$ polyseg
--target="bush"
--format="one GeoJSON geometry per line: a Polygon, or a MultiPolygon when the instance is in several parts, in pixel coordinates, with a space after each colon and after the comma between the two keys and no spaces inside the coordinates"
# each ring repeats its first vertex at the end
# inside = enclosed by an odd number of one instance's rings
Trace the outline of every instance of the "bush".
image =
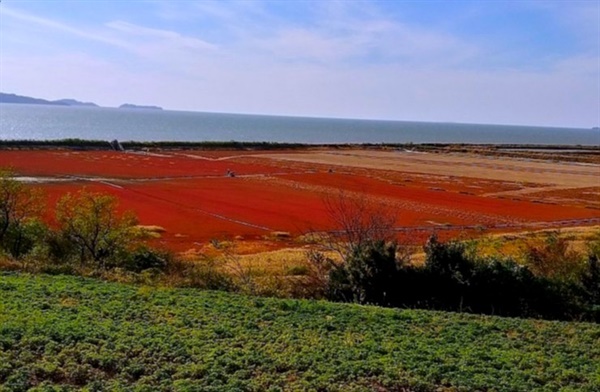
{"type": "Polygon", "coordinates": [[[426,259],[423,272],[428,276],[430,291],[428,302],[436,308],[441,309],[455,309],[462,310],[465,305],[465,298],[468,294],[468,288],[472,283],[472,279],[475,272],[475,264],[467,257],[465,245],[459,242],[452,241],[447,243],[438,242],[437,236],[433,235],[427,242],[424,248],[426,255],[426,259]]]}
{"type": "Polygon", "coordinates": [[[590,253],[587,264],[585,270],[582,276],[582,285],[587,295],[589,301],[591,305],[600,307],[600,262],[599,257],[595,254],[590,253]]]}
{"type": "Polygon", "coordinates": [[[530,242],[525,249],[525,259],[527,264],[534,274],[554,280],[560,280],[566,282],[575,282],[580,278],[584,268],[583,256],[569,248],[568,241],[557,232],[555,231],[547,234],[545,238],[541,242],[530,242]]]}
{"type": "Polygon", "coordinates": [[[510,316],[528,315],[527,298],[530,298],[535,286],[535,276],[528,268],[520,265],[510,259],[504,260],[492,258],[488,260],[482,260],[476,266],[471,281],[469,304],[470,310],[479,313],[483,313],[510,316]]]}
{"type": "Polygon", "coordinates": [[[9,252],[11,256],[16,259],[20,259],[32,251],[36,245],[42,243],[48,231],[47,226],[37,218],[32,218],[20,223],[19,225],[11,225],[5,233],[3,240],[4,249],[9,252]]]}
{"type": "Polygon", "coordinates": [[[140,272],[151,269],[159,271],[164,271],[173,259],[173,255],[167,251],[153,249],[145,246],[141,246],[130,252],[123,255],[122,259],[108,266],[120,267],[133,272],[140,272]]]}
{"type": "Polygon", "coordinates": [[[356,248],[347,257],[345,262],[338,265],[331,263],[326,291],[330,299],[399,307],[415,307],[454,311],[461,311],[517,317],[528,317],[569,320],[580,319],[600,321],[600,305],[597,301],[600,294],[600,266],[597,259],[591,257],[584,278],[575,281],[536,276],[528,266],[520,265],[511,259],[479,258],[469,254],[465,245],[454,241],[442,243],[433,235],[425,245],[426,261],[423,266],[413,266],[400,262],[396,256],[397,247],[393,244],[376,242],[356,248]]]}
{"type": "Polygon", "coordinates": [[[11,170],[0,169],[0,247],[7,252],[14,258],[20,258],[32,249],[40,234],[45,228],[39,219],[43,210],[45,203],[40,189],[28,187],[14,179],[14,174],[11,170]]]}
{"type": "Polygon", "coordinates": [[[94,268],[106,269],[119,264],[118,259],[136,246],[139,234],[135,227],[138,219],[130,212],[122,214],[117,213],[117,199],[109,195],[89,192],[85,189],[75,194],[67,194],[60,199],[56,208],[56,216],[60,226],[61,237],[75,249],[82,265],[91,262],[94,268]]]}
{"type": "Polygon", "coordinates": [[[231,276],[224,271],[221,265],[214,258],[207,258],[197,261],[187,261],[174,257],[168,261],[165,271],[166,277],[172,285],[183,287],[190,287],[214,290],[235,291],[236,287],[231,276]]]}
{"type": "Polygon", "coordinates": [[[329,297],[333,299],[351,301],[366,304],[391,305],[390,301],[393,296],[393,286],[396,279],[398,270],[396,257],[397,243],[387,243],[383,241],[357,243],[346,256],[344,262],[338,265],[334,265],[329,274],[329,297]]]}
{"type": "Polygon", "coordinates": [[[80,253],[81,251],[77,248],[73,242],[68,239],[62,232],[54,231],[49,231],[44,239],[44,243],[45,251],[47,256],[45,257],[50,263],[58,265],[61,264],[72,264],[75,258],[79,258],[83,257],[80,253]]]}

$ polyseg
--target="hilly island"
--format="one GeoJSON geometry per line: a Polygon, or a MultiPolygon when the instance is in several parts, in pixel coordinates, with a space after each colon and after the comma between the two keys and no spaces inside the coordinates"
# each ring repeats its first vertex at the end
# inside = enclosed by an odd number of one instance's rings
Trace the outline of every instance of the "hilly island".
{"type": "MultiPolygon", "coordinates": [[[[78,107],[101,107],[97,104],[92,102],[84,102],[74,99],[69,99],[49,100],[7,93],[0,92],[0,103],[22,104],[48,105],[78,107]]],[[[126,103],[119,106],[122,109],[143,109],[162,110],[162,108],[158,106],[146,105],[138,105],[126,103]]]]}

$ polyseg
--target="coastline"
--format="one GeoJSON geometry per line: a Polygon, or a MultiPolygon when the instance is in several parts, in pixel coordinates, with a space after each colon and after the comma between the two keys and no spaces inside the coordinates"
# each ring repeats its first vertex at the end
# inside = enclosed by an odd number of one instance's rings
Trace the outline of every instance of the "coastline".
{"type": "MultiPolygon", "coordinates": [[[[205,141],[201,142],[161,141],[148,142],[142,141],[121,141],[120,144],[125,151],[184,151],[188,150],[211,151],[291,151],[340,150],[376,150],[425,153],[461,153],[488,156],[505,157],[600,164],[600,146],[529,144],[487,144],[465,143],[321,143],[315,144],[299,143],[261,142],[227,141],[205,141]]],[[[111,141],[105,140],[71,139],[49,140],[12,140],[0,139],[0,150],[97,150],[114,151],[111,141]]]]}

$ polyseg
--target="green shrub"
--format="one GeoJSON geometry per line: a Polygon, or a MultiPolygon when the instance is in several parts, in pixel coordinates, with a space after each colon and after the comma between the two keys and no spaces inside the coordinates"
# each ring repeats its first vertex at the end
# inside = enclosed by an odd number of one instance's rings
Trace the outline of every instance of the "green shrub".
{"type": "Polygon", "coordinates": [[[588,297],[590,303],[594,306],[600,307],[600,261],[599,257],[595,254],[590,254],[588,260],[585,270],[582,275],[582,284],[585,291],[588,297]]]}
{"type": "Polygon", "coordinates": [[[525,259],[527,264],[534,274],[547,278],[567,282],[576,282],[580,277],[585,267],[583,256],[570,248],[567,239],[561,236],[558,232],[554,231],[547,234],[542,242],[530,242],[525,249],[525,259]]]}
{"type": "Polygon", "coordinates": [[[286,269],[285,274],[288,276],[306,276],[310,274],[310,270],[308,266],[304,265],[295,265],[286,269]]]}
{"type": "Polygon", "coordinates": [[[196,261],[186,261],[175,257],[170,259],[165,270],[166,277],[173,285],[181,287],[190,287],[214,290],[235,291],[236,287],[232,277],[224,271],[221,264],[216,260],[212,258],[206,258],[196,261]]]}
{"type": "Polygon", "coordinates": [[[174,256],[169,251],[153,249],[146,246],[141,246],[122,255],[122,259],[108,266],[118,266],[132,272],[140,272],[151,269],[159,271],[164,271],[172,260],[174,256]]]}
{"type": "Polygon", "coordinates": [[[74,247],[82,265],[90,263],[96,268],[105,269],[118,264],[118,259],[131,249],[135,247],[139,238],[139,231],[135,230],[137,219],[133,213],[129,212],[122,214],[117,213],[117,200],[114,196],[98,193],[93,193],[84,189],[75,194],[67,194],[60,199],[56,208],[56,215],[60,228],[62,239],[74,247]]]}
{"type": "Polygon", "coordinates": [[[387,243],[383,241],[374,242],[363,242],[352,247],[351,251],[345,257],[345,261],[331,269],[329,277],[329,296],[334,299],[351,301],[366,304],[390,305],[390,295],[397,273],[397,266],[396,253],[398,248],[396,243],[387,243]]]}
{"type": "Polygon", "coordinates": [[[35,243],[45,228],[39,219],[43,210],[45,203],[41,190],[37,188],[28,187],[14,179],[14,174],[11,170],[0,169],[0,247],[15,258],[20,258],[32,249],[35,243]]]}

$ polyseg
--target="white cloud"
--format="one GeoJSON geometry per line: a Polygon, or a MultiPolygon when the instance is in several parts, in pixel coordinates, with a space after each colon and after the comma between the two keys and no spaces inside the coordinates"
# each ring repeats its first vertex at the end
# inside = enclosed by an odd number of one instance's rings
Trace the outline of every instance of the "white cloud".
{"type": "Polygon", "coordinates": [[[123,48],[129,48],[127,43],[104,34],[74,27],[70,25],[53,20],[45,18],[19,11],[18,11],[5,6],[0,7],[0,16],[12,18],[24,22],[29,23],[76,36],[82,38],[107,44],[123,48]]]}
{"type": "Polygon", "coordinates": [[[122,21],[114,21],[106,24],[106,26],[114,30],[124,33],[128,36],[135,36],[145,40],[154,41],[185,49],[200,50],[215,49],[216,46],[203,40],[196,38],[183,35],[173,31],[157,29],[145,27],[122,21]]]}
{"type": "Polygon", "coordinates": [[[487,70],[477,64],[487,50],[451,34],[392,19],[372,8],[347,2],[318,2],[311,11],[312,19],[291,23],[267,11],[261,3],[193,2],[173,5],[170,18],[178,18],[177,9],[186,8],[181,16],[193,20],[197,17],[209,18],[220,30],[216,35],[228,38],[217,41],[201,38],[204,31],[184,34],[174,27],[161,29],[123,20],[111,20],[100,26],[77,27],[2,7],[1,14],[23,22],[25,28],[31,24],[125,50],[129,55],[126,60],[89,53],[54,56],[19,56],[6,51],[0,59],[2,90],[53,99],[72,97],[110,106],[130,102],[160,105],[170,109],[362,118],[577,126],[586,127],[597,125],[600,100],[597,90],[599,75],[597,55],[584,54],[562,59],[543,71],[487,70]]]}

